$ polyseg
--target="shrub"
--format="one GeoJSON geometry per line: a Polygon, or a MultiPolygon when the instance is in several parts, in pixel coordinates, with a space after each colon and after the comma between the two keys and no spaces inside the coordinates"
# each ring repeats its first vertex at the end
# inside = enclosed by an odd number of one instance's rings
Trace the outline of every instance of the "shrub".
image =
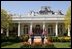
{"type": "Polygon", "coordinates": [[[20,42],[21,41],[20,37],[16,36],[9,36],[8,39],[9,42],[20,42]]]}
{"type": "Polygon", "coordinates": [[[52,42],[57,42],[58,41],[58,37],[52,37],[52,42]]]}
{"type": "Polygon", "coordinates": [[[47,40],[51,42],[70,42],[71,41],[71,37],[65,36],[61,37],[57,37],[51,36],[53,37],[47,37],[47,40]]]}
{"type": "Polygon", "coordinates": [[[20,42],[21,41],[20,37],[16,36],[9,36],[9,37],[1,35],[1,42],[20,42]]]}
{"type": "Polygon", "coordinates": [[[20,37],[23,42],[27,42],[29,38],[29,35],[27,34],[25,34],[20,37]]]}
{"type": "Polygon", "coordinates": [[[71,41],[71,37],[66,37],[68,36],[64,37],[65,42],[70,42],[71,41]]]}
{"type": "Polygon", "coordinates": [[[7,42],[8,38],[9,37],[1,35],[1,42],[7,42]]]}
{"type": "Polygon", "coordinates": [[[51,42],[57,42],[58,41],[58,37],[52,36],[51,37],[47,37],[47,40],[51,42]]]}
{"type": "Polygon", "coordinates": [[[71,37],[66,36],[60,37],[51,36],[50,38],[48,35],[47,40],[47,41],[54,42],[70,42],[71,41],[71,37]]]}
{"type": "Polygon", "coordinates": [[[71,37],[63,36],[65,37],[58,37],[58,40],[61,42],[70,42],[71,41],[71,37]]]}
{"type": "Polygon", "coordinates": [[[47,41],[52,41],[52,37],[48,36],[47,37],[47,41]]]}
{"type": "Polygon", "coordinates": [[[58,37],[58,42],[62,42],[63,41],[63,37],[58,37]]]}
{"type": "Polygon", "coordinates": [[[62,35],[67,36],[67,32],[62,35]]]}

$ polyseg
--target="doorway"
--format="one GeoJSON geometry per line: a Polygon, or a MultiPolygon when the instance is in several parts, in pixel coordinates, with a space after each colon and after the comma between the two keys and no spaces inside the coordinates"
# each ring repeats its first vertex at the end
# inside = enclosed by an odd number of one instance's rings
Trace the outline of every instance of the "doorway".
{"type": "Polygon", "coordinates": [[[35,28],[33,29],[34,35],[41,35],[42,34],[42,30],[40,25],[35,25],[35,28]]]}

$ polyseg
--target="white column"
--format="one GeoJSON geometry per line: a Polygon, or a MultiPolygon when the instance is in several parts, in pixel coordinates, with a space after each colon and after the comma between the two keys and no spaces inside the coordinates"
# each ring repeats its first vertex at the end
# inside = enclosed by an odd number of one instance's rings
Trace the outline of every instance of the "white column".
{"type": "Polygon", "coordinates": [[[7,29],[6,35],[8,38],[9,34],[9,30],[7,29]]]}
{"type": "Polygon", "coordinates": [[[43,31],[45,28],[45,23],[43,23],[43,31]]]}
{"type": "Polygon", "coordinates": [[[18,36],[20,36],[20,23],[18,23],[18,36]]]}
{"type": "Polygon", "coordinates": [[[45,22],[43,22],[43,35],[45,32],[45,22]]]}
{"type": "Polygon", "coordinates": [[[29,33],[31,36],[32,32],[32,23],[30,23],[30,28],[29,33]]]}
{"type": "Polygon", "coordinates": [[[3,33],[3,29],[1,27],[1,35],[3,33]]]}
{"type": "Polygon", "coordinates": [[[55,31],[56,35],[57,37],[58,35],[58,23],[56,23],[55,31]]]}
{"type": "Polygon", "coordinates": [[[68,24],[68,36],[70,36],[70,26],[68,24]]]}

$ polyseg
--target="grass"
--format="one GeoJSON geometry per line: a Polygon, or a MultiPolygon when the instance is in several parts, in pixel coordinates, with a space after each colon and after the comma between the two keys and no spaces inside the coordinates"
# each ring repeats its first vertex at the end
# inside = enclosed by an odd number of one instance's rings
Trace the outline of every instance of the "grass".
{"type": "Polygon", "coordinates": [[[21,46],[21,44],[19,43],[14,43],[14,44],[3,46],[0,48],[20,48],[21,46]]]}
{"type": "MultiPolygon", "coordinates": [[[[62,42],[64,43],[59,42],[55,42],[53,43],[56,48],[71,48],[70,45],[71,47],[71,43],[69,42],[62,42]]],[[[14,43],[14,44],[3,46],[0,47],[2,48],[20,48],[21,47],[21,43],[14,43]]]]}
{"type": "Polygon", "coordinates": [[[56,48],[71,48],[71,43],[69,42],[55,42],[53,43],[56,48]]]}

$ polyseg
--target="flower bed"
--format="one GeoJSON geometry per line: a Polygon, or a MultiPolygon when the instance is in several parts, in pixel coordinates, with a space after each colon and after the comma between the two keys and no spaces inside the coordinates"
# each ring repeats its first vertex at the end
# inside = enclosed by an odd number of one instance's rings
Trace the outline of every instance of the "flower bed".
{"type": "Polygon", "coordinates": [[[52,42],[70,42],[71,41],[71,37],[65,36],[61,37],[47,37],[47,41],[48,40],[52,42]]]}
{"type": "Polygon", "coordinates": [[[23,44],[21,48],[54,48],[54,45],[50,42],[48,41],[47,43],[43,44],[41,43],[43,42],[35,42],[32,44],[31,44],[27,42],[23,42],[22,44],[23,44]]]}
{"type": "Polygon", "coordinates": [[[71,37],[66,36],[64,37],[60,37],[58,38],[60,42],[70,42],[71,41],[71,37]]]}
{"type": "Polygon", "coordinates": [[[44,44],[41,43],[43,42],[34,42],[34,43],[30,45],[30,43],[28,43],[28,42],[23,45],[23,48],[55,48],[54,44],[51,42],[70,42],[71,38],[72,37],[68,37],[64,36],[66,37],[47,37],[47,42],[44,44]]]}

